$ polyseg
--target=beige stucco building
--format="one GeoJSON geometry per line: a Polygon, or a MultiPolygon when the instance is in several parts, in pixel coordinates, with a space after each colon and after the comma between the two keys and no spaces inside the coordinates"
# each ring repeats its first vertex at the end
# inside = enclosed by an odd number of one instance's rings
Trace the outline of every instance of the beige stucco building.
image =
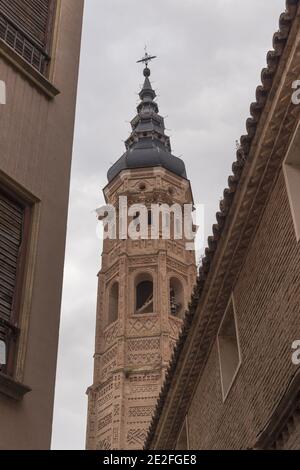
{"type": "Polygon", "coordinates": [[[50,448],[62,281],[73,135],[83,8],[83,0],[30,0],[26,2],[19,0],[0,0],[0,240],[0,449],[46,449],[50,448]]]}
{"type": "Polygon", "coordinates": [[[151,227],[154,217],[153,205],[164,204],[168,207],[176,204],[181,212],[185,203],[192,205],[193,199],[190,184],[187,178],[183,161],[171,154],[170,139],[165,135],[164,120],[159,114],[154,91],[149,80],[150,71],[147,65],[144,71],[145,81],[140,96],[141,101],[137,109],[138,114],[132,121],[132,133],[126,143],[126,152],[112,167],[107,174],[109,182],[104,191],[106,201],[116,209],[118,218],[124,211],[120,198],[126,196],[129,213],[125,210],[124,218],[126,231],[128,225],[139,226],[144,216],[147,233],[138,233],[136,239],[123,237],[119,231],[121,223],[117,223],[117,238],[104,240],[101,269],[99,278],[96,337],[93,384],[88,390],[89,403],[88,408],[87,449],[142,449],[153,412],[182,322],[196,278],[195,253],[186,247],[187,238],[175,239],[175,213],[167,222],[171,234],[164,239],[161,231],[156,239],[151,239],[151,227]],[[136,204],[144,204],[144,215],[136,204]]]}
{"type": "Polygon", "coordinates": [[[300,0],[286,0],[286,11],[280,16],[279,29],[274,36],[273,43],[274,49],[267,54],[267,67],[262,70],[262,83],[256,90],[256,100],[250,107],[251,116],[246,123],[247,133],[242,138],[217,217],[199,272],[197,287],[164,384],[146,442],[147,449],[300,449],[300,347],[300,244],[300,124],[300,0]]]}

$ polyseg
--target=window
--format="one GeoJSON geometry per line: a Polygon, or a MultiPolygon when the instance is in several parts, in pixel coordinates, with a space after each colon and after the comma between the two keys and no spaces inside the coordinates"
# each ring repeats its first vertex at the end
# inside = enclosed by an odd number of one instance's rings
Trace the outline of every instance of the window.
{"type": "Polygon", "coordinates": [[[8,375],[13,375],[14,369],[15,350],[18,338],[18,319],[19,307],[22,284],[22,278],[25,252],[26,236],[28,221],[28,208],[0,191],[0,371],[8,375]]]}
{"type": "Polygon", "coordinates": [[[283,167],[284,173],[287,189],[291,210],[297,239],[298,242],[300,238],[300,124],[299,124],[296,131],[293,139],[286,156],[283,167]]]}
{"type": "Polygon", "coordinates": [[[136,281],[136,299],[135,312],[136,314],[153,313],[154,306],[153,297],[153,280],[150,274],[144,274],[140,275],[136,281]]]}
{"type": "Polygon", "coordinates": [[[118,313],[119,293],[119,286],[118,282],[115,282],[110,289],[109,294],[109,305],[108,320],[108,324],[110,324],[118,320],[118,313]]]}
{"type": "Polygon", "coordinates": [[[11,47],[36,69],[41,73],[45,74],[47,70],[47,66],[50,59],[50,44],[51,40],[52,26],[56,4],[56,0],[0,0],[0,38],[6,42],[11,47]]]}
{"type": "Polygon", "coordinates": [[[239,369],[241,362],[237,328],[234,305],[233,296],[232,296],[227,308],[218,333],[218,344],[220,367],[223,400],[225,401],[239,369]]]}
{"type": "Polygon", "coordinates": [[[170,281],[170,315],[181,318],[183,314],[184,306],[184,292],[182,284],[177,278],[171,278],[170,281]]]}

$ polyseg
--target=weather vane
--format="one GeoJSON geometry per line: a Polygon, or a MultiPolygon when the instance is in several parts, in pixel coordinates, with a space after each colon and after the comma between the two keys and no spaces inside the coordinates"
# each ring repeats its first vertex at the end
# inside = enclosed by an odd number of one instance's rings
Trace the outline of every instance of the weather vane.
{"type": "Polygon", "coordinates": [[[152,60],[158,57],[156,56],[152,56],[147,52],[147,48],[145,45],[145,55],[142,59],[137,61],[137,63],[143,63],[147,66],[145,67],[148,68],[148,63],[152,60]]]}

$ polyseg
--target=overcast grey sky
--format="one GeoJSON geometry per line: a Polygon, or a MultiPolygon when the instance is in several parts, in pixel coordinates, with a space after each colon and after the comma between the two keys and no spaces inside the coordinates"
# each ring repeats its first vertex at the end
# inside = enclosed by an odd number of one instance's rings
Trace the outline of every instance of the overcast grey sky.
{"type": "Polygon", "coordinates": [[[92,381],[97,279],[96,275],[100,267],[101,244],[96,235],[96,216],[94,211],[103,201],[101,192],[106,183],[106,171],[124,152],[124,141],[129,135],[129,122],[135,114],[140,86],[143,82],[142,67],[134,62],[144,54],[144,45],[148,44],[148,51],[160,57],[151,64],[153,86],[156,90],[161,114],[165,116],[174,154],[184,159],[193,189],[195,202],[205,204],[205,232],[208,237],[235,157],[235,143],[245,131],[245,122],[249,114],[249,106],[254,99],[256,86],[260,83],[260,71],[266,64],[266,53],[272,46],[273,33],[278,29],[278,17],[285,7],[284,0],[151,0],[85,0],[85,10],[71,189],[57,379],[52,449],[83,449],[85,445],[86,412],[87,404],[85,392],[92,381]]]}

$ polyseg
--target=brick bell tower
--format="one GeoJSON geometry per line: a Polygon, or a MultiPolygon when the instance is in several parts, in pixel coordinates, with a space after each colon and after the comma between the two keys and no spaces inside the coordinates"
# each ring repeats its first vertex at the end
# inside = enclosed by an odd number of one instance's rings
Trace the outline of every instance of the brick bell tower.
{"type": "MultiPolygon", "coordinates": [[[[168,221],[171,230],[169,239],[165,239],[160,235],[158,239],[151,239],[150,229],[148,238],[122,239],[117,230],[117,240],[106,239],[103,244],[102,265],[99,276],[94,365],[94,383],[87,391],[88,400],[87,449],[141,449],[143,445],[173,348],[178,337],[196,278],[195,252],[186,249],[186,238],[174,239],[175,216],[168,221]]],[[[193,200],[190,183],[186,175],[185,166],[182,160],[172,155],[169,137],[165,135],[164,119],[158,114],[158,106],[155,100],[156,94],[151,85],[148,64],[151,57],[147,55],[140,61],[145,63],[143,87],[139,95],[141,101],[137,108],[137,116],[131,121],[132,132],[126,143],[126,153],[108,170],[108,184],[104,190],[106,202],[114,206],[119,216],[119,198],[126,195],[128,206],[143,204],[147,207],[149,228],[152,223],[151,204],[177,205],[192,204],[193,200]]],[[[126,222],[139,224],[140,212],[133,212],[126,222]]]]}

